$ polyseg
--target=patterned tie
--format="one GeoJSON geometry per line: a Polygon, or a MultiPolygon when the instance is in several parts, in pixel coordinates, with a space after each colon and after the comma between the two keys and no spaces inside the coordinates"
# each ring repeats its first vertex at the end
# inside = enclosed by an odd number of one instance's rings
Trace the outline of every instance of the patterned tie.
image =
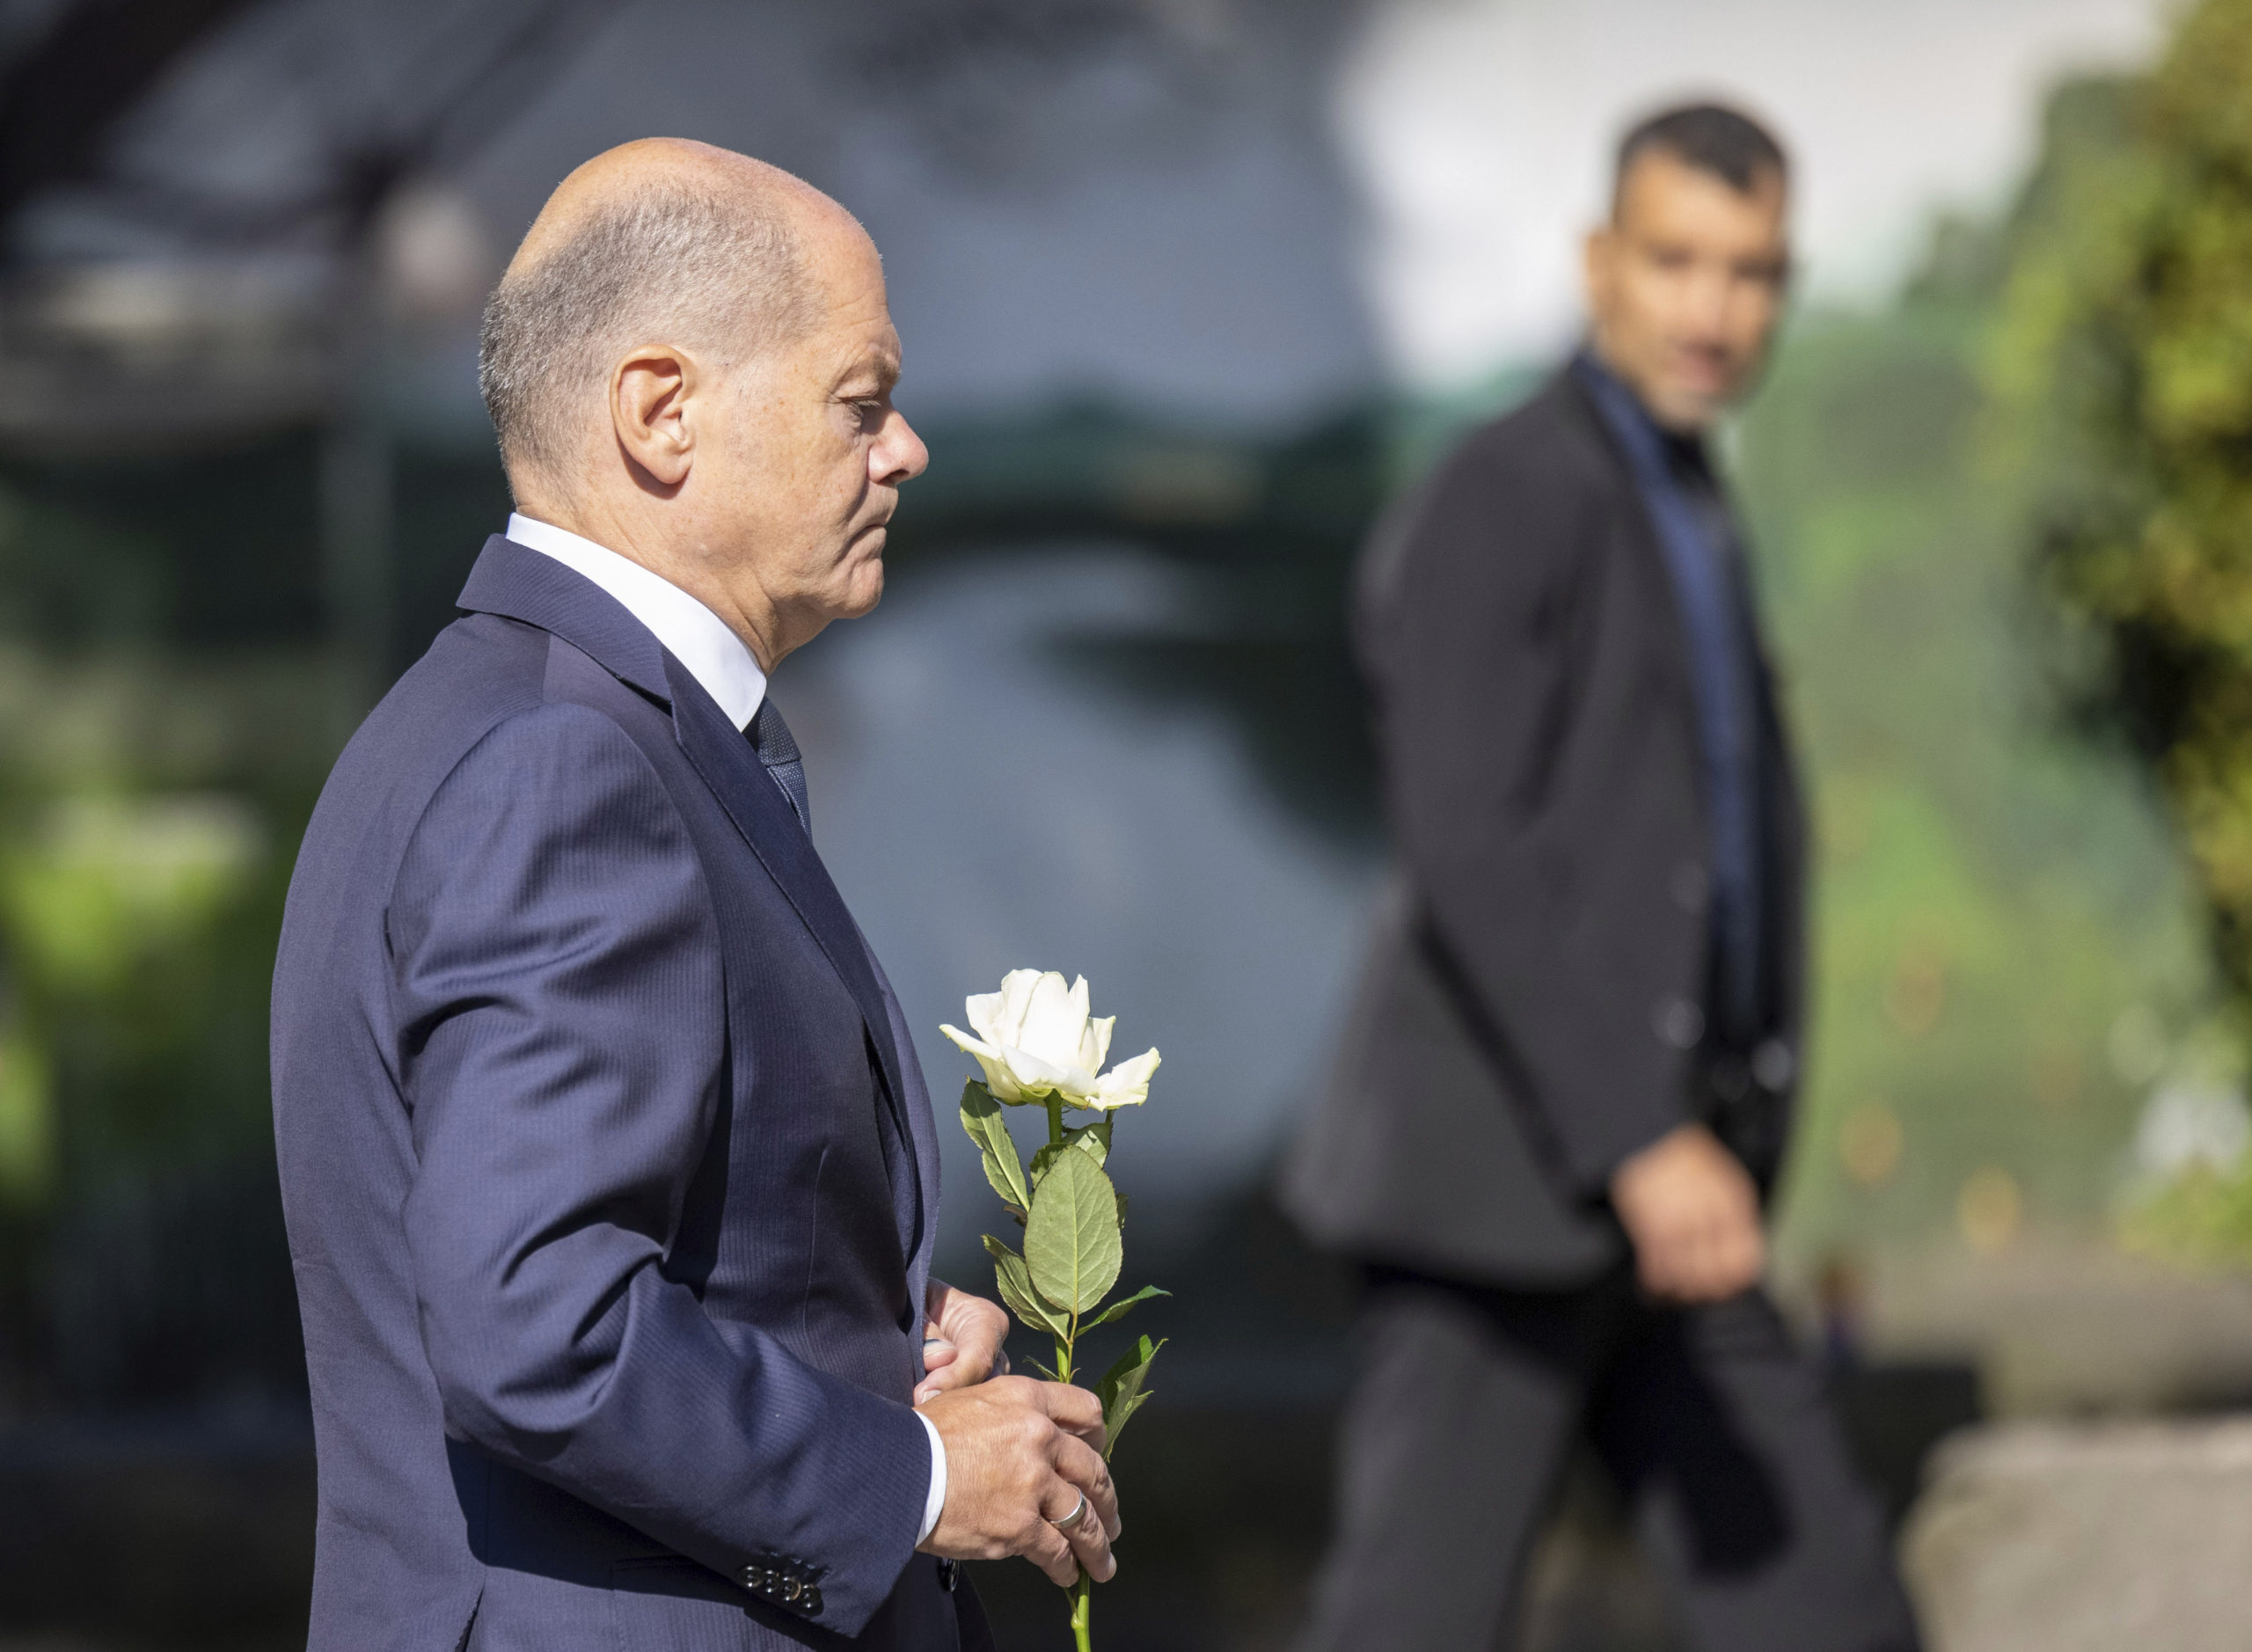
{"type": "Polygon", "coordinates": [[[810,835],[809,799],[801,754],[774,699],[770,695],[764,697],[749,731],[749,738],[765,770],[788,799],[804,830],[810,835]]]}

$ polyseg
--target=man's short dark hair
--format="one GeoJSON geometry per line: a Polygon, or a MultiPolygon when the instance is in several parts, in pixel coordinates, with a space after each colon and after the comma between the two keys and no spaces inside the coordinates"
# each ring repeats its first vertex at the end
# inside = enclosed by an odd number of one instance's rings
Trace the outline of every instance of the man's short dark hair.
{"type": "Polygon", "coordinates": [[[684,183],[654,184],[595,212],[535,263],[511,267],[488,299],[480,333],[479,383],[507,468],[563,474],[574,458],[576,435],[619,350],[659,340],[710,348],[720,354],[752,352],[793,339],[814,320],[818,303],[795,230],[776,201],[761,197],[733,198],[684,183]]]}
{"type": "Polygon", "coordinates": [[[1787,180],[1789,164],[1780,143],[1763,124],[1738,110],[1715,103],[1698,103],[1663,109],[1639,121],[1621,138],[1617,153],[1613,193],[1614,206],[1634,163],[1647,153],[1662,152],[1692,168],[1715,175],[1741,194],[1753,194],[1766,173],[1787,180]]]}

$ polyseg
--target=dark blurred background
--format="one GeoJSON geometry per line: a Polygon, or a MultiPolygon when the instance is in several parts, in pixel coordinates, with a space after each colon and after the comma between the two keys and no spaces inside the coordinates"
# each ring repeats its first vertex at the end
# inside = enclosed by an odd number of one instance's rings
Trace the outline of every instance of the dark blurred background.
{"type": "MultiPolygon", "coordinates": [[[[1349,1378],[1351,1281],[1299,1246],[1267,1201],[1269,1169],[1323,1067],[1385,847],[1342,620],[1346,569],[1373,512],[1466,427],[1520,397],[1574,336],[1576,238],[1598,211],[1610,137],[1657,98],[1721,89],[1771,116],[1796,147],[1806,278],[1773,379],[1728,435],[1820,821],[1817,1041],[1780,1230],[1781,1287],[1833,1365],[1865,1464],[1905,1515],[1933,1441],[1979,1419],[2197,1414],[2252,1398],[2252,1197],[2241,1015],[2252,918],[2252,3],[2135,0],[0,0],[0,1652],[301,1644],[313,1493],[303,1366],[268,1137],[264,1019],[274,939],[297,837],[342,738],[435,632],[508,498],[473,384],[477,309],[545,191],[596,150],[653,132],[709,139],[797,171],[859,214],[885,253],[908,365],[900,399],[934,455],[901,509],[884,607],[794,657],[776,685],[808,751],[820,845],[896,980],[943,1102],[961,1065],[934,1029],[1013,966],[1084,971],[1128,1049],[1161,1045],[1166,1066],[1112,1163],[1135,1209],[1133,1273],[1174,1287],[1146,1327],[1174,1339],[1120,1472],[1137,1518],[1097,1617],[1109,1650],[1282,1646],[1320,1551],[1332,1411],[1349,1378]]],[[[1541,1551],[1530,1647],[1670,1646],[1666,1611],[1589,1478],[1541,1551]]],[[[1061,1607],[1027,1568],[981,1568],[1006,1646],[1057,1645],[1061,1607]]],[[[983,1182],[947,1122],[952,1276],[982,1284],[983,1182]]]]}

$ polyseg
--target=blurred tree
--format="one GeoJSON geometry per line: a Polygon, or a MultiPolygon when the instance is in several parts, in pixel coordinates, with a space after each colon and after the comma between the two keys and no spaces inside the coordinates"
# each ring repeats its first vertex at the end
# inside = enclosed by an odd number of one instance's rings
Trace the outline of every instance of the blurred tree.
{"type": "MultiPolygon", "coordinates": [[[[2252,1005],[2252,0],[2203,0],[2182,15],[2168,48],[2146,76],[2070,84],[2050,105],[2042,159],[2012,227],[2009,278],[1989,364],[2003,442],[2032,514],[2043,574],[2066,618],[2068,684],[2089,720],[2125,740],[2143,761],[2177,822],[2204,903],[2231,1021],[2241,1030],[2252,1005]]],[[[2128,1217],[2129,1242],[2161,1254],[2203,1261],[2252,1255],[2252,1159],[2174,1176],[2128,1217]]]]}
{"type": "Polygon", "coordinates": [[[1819,845],[1812,1043],[1781,1237],[1787,1265],[1803,1275],[1836,1254],[1910,1254],[1937,1239],[1996,1249],[2022,1235],[2069,1241],[2101,1226],[2150,1075],[2121,1071],[2106,1036],[2123,1018],[2153,1023],[2153,1042],[2200,1013],[2206,983],[2188,894],[2161,822],[2124,762],[2058,727],[2044,693],[2042,652],[2026,619],[2022,516],[1979,465],[1980,355],[1998,291],[1995,226],[1948,223],[1900,303],[1867,314],[1813,313],[1797,321],[1766,386],[1732,433],[1761,596],[1813,794],[1819,845]]]}
{"type": "Polygon", "coordinates": [[[2029,487],[2044,573],[2075,626],[2068,662],[2082,708],[2126,736],[2148,764],[2180,822],[2212,915],[2218,960],[2237,1000],[2252,999],[2252,0],[2206,0],[2186,13],[2158,67],[2140,80],[2076,83],[2052,99],[2040,165],[2021,208],[1992,374],[2017,472],[2029,487]]]}

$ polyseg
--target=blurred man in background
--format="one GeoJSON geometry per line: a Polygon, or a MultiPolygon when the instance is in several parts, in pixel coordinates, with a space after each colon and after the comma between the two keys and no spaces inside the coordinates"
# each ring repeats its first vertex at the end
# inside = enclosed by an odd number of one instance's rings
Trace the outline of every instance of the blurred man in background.
{"type": "Polygon", "coordinates": [[[1287,1168],[1285,1198],[1312,1236],[1368,1266],[1364,1372],[1344,1426],[1338,1529],[1306,1645],[1318,1652],[1493,1648],[1508,1634],[1526,1554],[1576,1441],[1589,1442],[1634,1504],[1647,1547],[1671,1577],[1695,1644],[1714,1652],[1892,1652],[1916,1643],[1874,1502],[1858,1484],[1817,1379],[1765,1292],[1764,1200],[1781,1159],[1799,1058],[1804,838],[1800,800],[1760,642],[1738,529],[1705,440],[1717,418],[1755,382],[1787,294],[1788,163],[1771,135],[1737,112],[1698,105],[1643,121],[1620,144],[1611,218],[1586,245],[1590,340],[1527,406],[1476,432],[1381,530],[1364,567],[1358,625],[1404,873],[1356,1006],[1334,1093],[1287,1168]]]}

